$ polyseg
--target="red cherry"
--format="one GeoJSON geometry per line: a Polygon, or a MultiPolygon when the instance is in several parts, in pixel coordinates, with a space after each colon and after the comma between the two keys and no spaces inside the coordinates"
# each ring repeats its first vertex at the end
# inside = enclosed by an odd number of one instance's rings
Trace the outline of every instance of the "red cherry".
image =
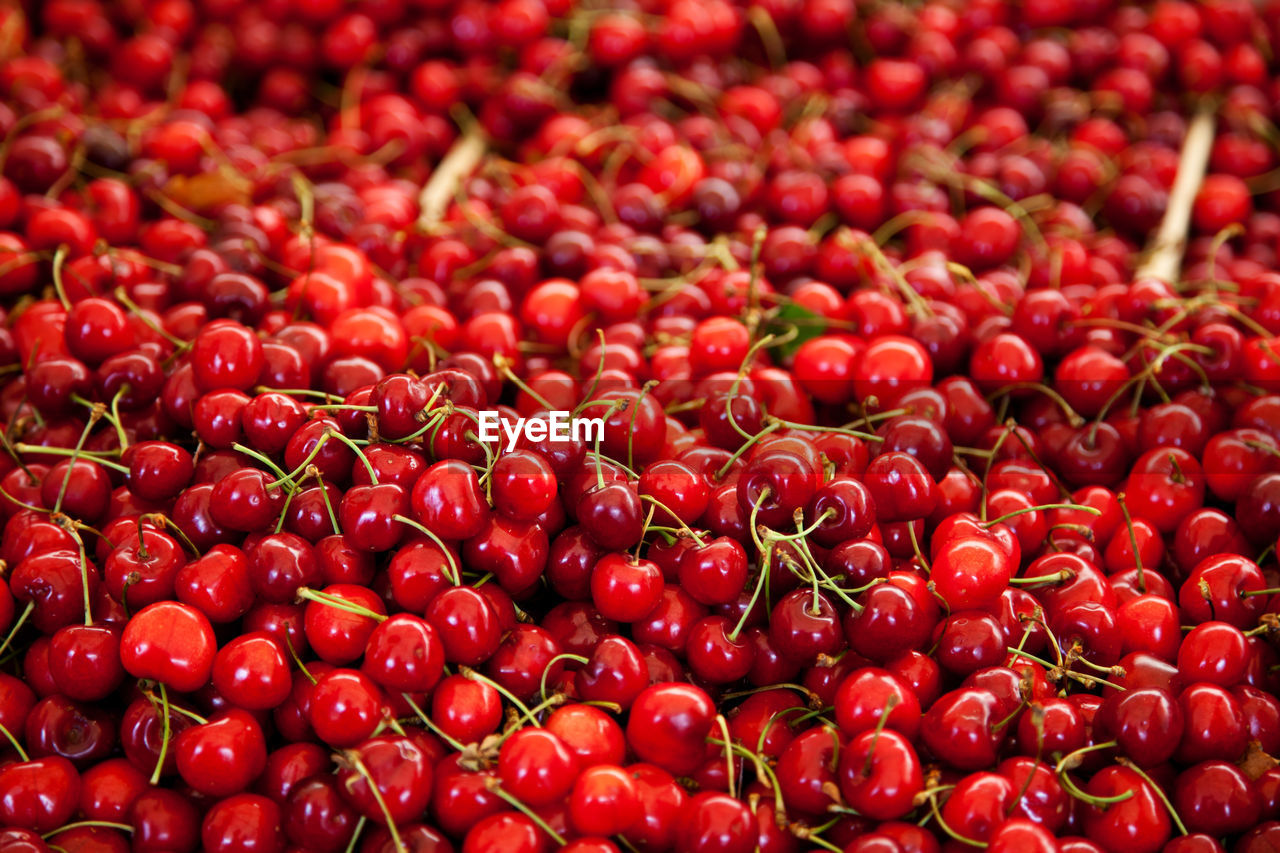
{"type": "Polygon", "coordinates": [[[133,616],[125,627],[120,642],[120,656],[123,667],[131,676],[159,681],[180,692],[193,692],[208,682],[212,671],[216,644],[212,627],[203,613],[188,605],[166,601],[149,605],[133,616]]]}

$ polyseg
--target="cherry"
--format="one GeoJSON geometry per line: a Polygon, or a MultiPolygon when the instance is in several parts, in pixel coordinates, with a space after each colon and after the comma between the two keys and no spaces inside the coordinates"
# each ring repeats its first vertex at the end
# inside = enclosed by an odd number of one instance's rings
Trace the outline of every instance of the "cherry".
{"type": "Polygon", "coordinates": [[[288,801],[284,804],[283,829],[290,842],[312,849],[341,850],[354,834],[357,817],[355,810],[343,797],[336,782],[332,777],[317,775],[300,782],[289,794],[288,801]]]}
{"type": "Polygon", "coordinates": [[[646,618],[658,605],[663,591],[662,572],[651,560],[629,558],[615,553],[605,555],[597,561],[591,572],[590,593],[595,606],[604,617],[622,622],[633,622],[646,618]]]}
{"type": "Polygon", "coordinates": [[[911,739],[918,732],[921,710],[920,702],[913,690],[898,677],[887,671],[869,667],[854,672],[842,682],[836,696],[836,718],[842,733],[850,738],[864,731],[876,728],[883,716],[884,726],[900,732],[911,739]]]}
{"type": "Polygon", "coordinates": [[[925,714],[921,726],[922,740],[929,750],[955,767],[967,770],[976,770],[993,764],[996,752],[1006,733],[1004,727],[995,728],[995,724],[1000,722],[1000,710],[997,697],[991,691],[980,688],[962,688],[945,694],[936,701],[925,714]]]}
{"type": "Polygon", "coordinates": [[[446,734],[465,744],[479,742],[482,737],[496,730],[502,719],[502,708],[500,694],[490,685],[458,675],[444,677],[432,695],[431,716],[446,734]]]}
{"type": "Polygon", "coordinates": [[[61,826],[74,814],[80,795],[80,777],[69,761],[57,755],[28,761],[15,762],[0,769],[0,815],[7,826],[44,833],[61,826]]]}
{"type": "Polygon", "coordinates": [[[350,487],[342,498],[338,508],[339,520],[344,534],[353,547],[366,551],[381,552],[393,549],[404,536],[405,528],[400,519],[409,507],[409,497],[404,487],[389,483],[350,487]]]}
{"type": "Polygon", "coordinates": [[[335,584],[320,591],[317,597],[310,598],[304,612],[304,630],[308,644],[323,661],[339,666],[357,660],[365,651],[369,638],[380,621],[385,621],[383,601],[374,593],[363,587],[351,584],[335,584]]]}
{"type": "Polygon", "coordinates": [[[498,760],[498,774],[505,790],[527,804],[537,807],[561,800],[574,784],[574,775],[577,769],[575,757],[556,735],[543,729],[530,729],[517,731],[503,743],[498,760]]]}
{"type": "Polygon", "coordinates": [[[745,853],[755,848],[758,840],[756,823],[745,804],[722,793],[708,791],[699,793],[690,798],[677,829],[677,837],[680,848],[696,853],[715,850],[731,853],[745,853]]]}
{"type": "Polygon", "coordinates": [[[1226,687],[1236,684],[1243,676],[1247,663],[1248,650],[1245,636],[1240,630],[1226,623],[1210,621],[1201,623],[1185,636],[1178,650],[1178,666],[1181,675],[1186,682],[1207,682],[1226,687]]]}
{"type": "Polygon", "coordinates": [[[1111,766],[1098,771],[1083,789],[1087,794],[1097,797],[1119,796],[1132,792],[1128,798],[1105,806],[1089,805],[1084,812],[1084,826],[1087,836],[1108,849],[1117,849],[1118,845],[1131,850],[1159,851],[1171,834],[1171,825],[1167,811],[1146,779],[1135,770],[1120,766],[1111,766]]]}
{"type": "Polygon", "coordinates": [[[1185,726],[1185,718],[1181,707],[1165,689],[1151,687],[1130,690],[1112,695],[1100,706],[1094,725],[1099,735],[1115,739],[1124,755],[1144,766],[1155,766],[1169,759],[1176,750],[1185,726]]]}
{"type": "Polygon", "coordinates": [[[263,366],[262,346],[256,335],[238,323],[229,321],[211,324],[200,331],[193,342],[191,357],[195,380],[204,391],[213,391],[223,388],[247,390],[256,382],[263,366]]]}
{"type": "Polygon", "coordinates": [[[127,818],[139,797],[148,790],[147,777],[124,757],[106,760],[85,771],[81,777],[81,793],[80,810],[88,819],[117,822],[127,818]]]}
{"type": "Polygon", "coordinates": [[[369,635],[365,648],[362,670],[381,686],[389,690],[416,693],[426,693],[441,679],[444,661],[444,647],[434,628],[425,620],[410,614],[396,614],[378,625],[369,635]]]}
{"type": "Polygon", "coordinates": [[[531,818],[516,812],[505,812],[485,817],[468,829],[462,849],[466,853],[496,853],[501,850],[516,851],[520,853],[539,853],[543,844],[539,827],[531,818]]]}
{"type": "Polygon", "coordinates": [[[114,722],[103,710],[91,705],[79,705],[55,693],[43,699],[33,707],[26,721],[25,732],[28,749],[33,757],[56,755],[69,759],[79,767],[84,767],[111,754],[115,739],[114,722]]]}
{"type": "Polygon", "coordinates": [[[918,756],[907,738],[894,729],[864,731],[853,738],[841,753],[838,773],[840,789],[847,802],[861,813],[878,820],[893,820],[901,817],[911,810],[914,798],[923,788],[923,774],[918,756]]]}
{"type": "Polygon", "coordinates": [[[1236,699],[1224,689],[1210,684],[1194,684],[1185,688],[1177,699],[1186,723],[1175,755],[1183,764],[1212,759],[1235,760],[1246,747],[1247,732],[1242,712],[1236,699]]]}
{"type": "Polygon", "coordinates": [[[124,670],[137,678],[151,678],[182,692],[192,692],[207,683],[212,672],[215,652],[215,637],[209,621],[201,612],[188,605],[167,601],[150,604],[133,616],[125,627],[120,642],[120,657],[124,670]]]}
{"type": "Polygon", "coordinates": [[[807,506],[806,516],[816,521],[821,521],[811,534],[818,543],[827,547],[834,547],[848,541],[861,539],[869,533],[876,520],[876,507],[870,491],[863,483],[851,477],[837,477],[830,480],[816,491],[807,506]]]}
{"type": "Polygon", "coordinates": [[[654,684],[642,692],[632,705],[626,731],[627,742],[639,757],[672,773],[688,774],[701,764],[704,751],[703,742],[713,724],[714,706],[705,692],[693,686],[674,683],[654,684]]]}
{"type": "Polygon", "coordinates": [[[198,610],[212,623],[232,622],[249,611],[255,599],[253,588],[249,581],[248,563],[242,551],[231,545],[219,544],[213,546],[202,556],[183,565],[178,571],[174,579],[175,594],[180,602],[198,610]]]}
{"type": "Polygon", "coordinates": [[[431,601],[426,612],[426,619],[439,634],[446,660],[471,665],[479,664],[490,657],[500,644],[502,631],[493,608],[482,594],[468,587],[453,587],[442,592],[431,601]]]}
{"type": "Polygon", "coordinates": [[[826,596],[807,590],[794,590],[778,601],[771,614],[769,631],[772,644],[783,654],[797,661],[810,661],[822,654],[833,654],[843,642],[844,634],[835,609],[826,596]]]}
{"type": "Polygon", "coordinates": [[[363,816],[381,823],[406,824],[417,818],[425,810],[431,795],[433,772],[429,757],[410,737],[381,736],[372,738],[345,752],[339,762],[340,766],[336,782],[341,795],[363,816]]]}
{"type": "Polygon", "coordinates": [[[265,767],[267,752],[261,727],[247,711],[231,709],[213,717],[206,723],[183,730],[174,741],[178,770],[185,782],[199,792],[217,797],[226,797],[246,789],[265,767]]]}
{"type": "Polygon", "coordinates": [[[203,849],[212,853],[228,853],[237,848],[276,853],[284,848],[281,808],[274,801],[257,794],[241,793],[226,798],[213,805],[205,815],[202,823],[201,834],[203,849]]]}
{"type": "Polygon", "coordinates": [[[195,806],[188,798],[177,792],[164,789],[151,788],[139,793],[130,810],[130,822],[135,826],[133,843],[138,849],[150,851],[194,849],[199,845],[198,824],[199,814],[195,806]]]}
{"type": "Polygon", "coordinates": [[[479,534],[484,527],[488,514],[488,507],[474,471],[471,467],[456,460],[444,460],[428,468],[418,479],[412,488],[411,503],[416,519],[444,539],[463,540],[479,534]]]}
{"type": "Polygon", "coordinates": [[[194,473],[194,467],[191,455],[184,449],[168,442],[152,441],[132,444],[124,454],[129,466],[128,485],[134,493],[145,500],[164,501],[175,497],[190,481],[194,473]]]}
{"type": "Polygon", "coordinates": [[[251,632],[235,638],[219,649],[214,658],[212,682],[216,690],[231,703],[246,710],[267,710],[281,704],[289,696],[292,686],[289,670],[289,659],[275,638],[264,632],[251,632]]]}
{"type": "Polygon", "coordinates": [[[547,729],[558,736],[576,757],[580,768],[602,763],[617,764],[623,760],[626,750],[626,741],[623,731],[612,718],[594,706],[576,703],[557,708],[547,720],[547,729]]]}
{"type": "Polygon", "coordinates": [[[912,455],[895,451],[878,456],[869,463],[864,476],[864,482],[874,501],[877,518],[883,521],[907,521],[928,516],[933,510],[937,500],[934,481],[922,464],[912,455]]]}

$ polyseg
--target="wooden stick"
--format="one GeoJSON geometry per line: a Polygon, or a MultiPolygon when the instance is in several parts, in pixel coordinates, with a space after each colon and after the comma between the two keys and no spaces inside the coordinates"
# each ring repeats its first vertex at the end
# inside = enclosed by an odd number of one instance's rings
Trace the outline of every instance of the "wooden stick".
{"type": "Polygon", "coordinates": [[[477,129],[471,129],[462,135],[439,163],[423,187],[419,197],[420,212],[418,223],[421,229],[428,229],[441,222],[460,185],[476,168],[486,153],[487,145],[482,133],[477,129]]]}
{"type": "Polygon", "coordinates": [[[1154,278],[1172,284],[1180,277],[1182,259],[1184,254],[1194,201],[1204,178],[1215,134],[1216,111],[1206,106],[1199,109],[1190,122],[1182,148],[1177,172],[1163,220],[1147,246],[1146,258],[1135,273],[1135,279],[1154,278]]]}

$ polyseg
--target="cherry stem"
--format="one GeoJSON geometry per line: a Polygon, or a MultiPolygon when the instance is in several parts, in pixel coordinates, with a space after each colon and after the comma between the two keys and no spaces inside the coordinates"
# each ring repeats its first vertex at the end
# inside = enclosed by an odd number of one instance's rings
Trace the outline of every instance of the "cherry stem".
{"type": "Polygon", "coordinates": [[[459,666],[459,673],[468,679],[488,685],[513,703],[522,716],[536,727],[541,727],[541,722],[537,720],[528,706],[503,685],[467,666],[459,666]]]}
{"type": "Polygon", "coordinates": [[[52,510],[55,515],[59,513],[74,470],[75,463],[83,452],[83,446],[95,424],[101,419],[104,411],[102,405],[98,404],[91,409],[89,416],[73,451],[69,455],[71,461],[63,477],[55,503],[52,510]]]}
{"type": "Polygon", "coordinates": [[[355,827],[352,837],[345,850],[344,853],[354,853],[358,841],[368,820],[365,816],[361,815],[355,827]]]}
{"type": "Polygon", "coordinates": [[[86,550],[82,540],[77,536],[81,577],[85,609],[84,622],[85,626],[92,626],[91,600],[89,580],[89,565],[86,550]]]}
{"type": "Polygon", "coordinates": [[[586,455],[603,462],[607,462],[616,466],[623,470],[630,480],[638,480],[640,475],[629,466],[618,460],[600,453],[598,449],[589,451],[586,455]]]}
{"type": "Polygon", "coordinates": [[[852,436],[865,441],[878,442],[884,442],[884,437],[875,434],[839,427],[811,425],[771,417],[769,422],[779,424],[783,427],[803,431],[826,432],[852,436]]]}
{"type": "Polygon", "coordinates": [[[20,442],[14,445],[14,449],[20,452],[26,453],[77,458],[82,457],[89,459],[98,464],[122,474],[129,474],[129,468],[110,459],[104,458],[103,454],[92,451],[82,450],[78,453],[71,448],[51,447],[36,445],[31,445],[20,442]]]}
{"type": "Polygon", "coordinates": [[[1075,642],[1068,654],[1068,659],[1072,662],[1078,662],[1095,671],[1106,673],[1108,675],[1115,675],[1119,677],[1123,677],[1125,673],[1123,667],[1116,666],[1112,667],[1106,667],[1089,660],[1081,655],[1084,653],[1084,647],[1080,642],[1075,642]]]}
{"type": "Polygon", "coordinates": [[[150,561],[151,557],[146,547],[143,533],[144,515],[139,515],[136,520],[136,536],[138,544],[138,558],[144,561],[150,561]]]}
{"type": "Polygon", "coordinates": [[[1068,770],[1079,766],[1081,757],[1089,753],[1113,748],[1117,746],[1119,742],[1111,740],[1082,747],[1063,756],[1058,762],[1054,769],[1054,774],[1061,775],[1068,770]]]}
{"type": "Polygon", "coordinates": [[[490,776],[486,781],[486,788],[514,807],[531,820],[560,846],[564,846],[567,842],[564,837],[555,831],[543,818],[514,796],[503,790],[498,779],[490,776]]]}
{"type": "Polygon", "coordinates": [[[771,543],[761,551],[762,556],[759,568],[759,572],[754,591],[742,615],[732,631],[726,637],[731,641],[736,641],[755,607],[767,581],[773,550],[771,543]]]}
{"type": "Polygon", "coordinates": [[[653,496],[645,494],[639,494],[640,500],[649,502],[658,508],[664,510],[679,525],[678,529],[692,539],[698,547],[705,547],[705,541],[691,527],[663,502],[653,496]]]}
{"type": "Polygon", "coordinates": [[[957,841],[968,846],[981,848],[987,845],[982,842],[974,840],[960,834],[951,828],[945,821],[942,816],[938,806],[936,794],[931,794],[928,798],[932,815],[939,825],[948,836],[957,841]]]}
{"type": "Polygon", "coordinates": [[[264,464],[273,473],[279,478],[288,480],[288,476],[277,464],[268,457],[255,450],[237,442],[232,444],[232,449],[244,454],[264,464]]]}
{"type": "MultiPolygon", "coordinates": [[[[989,493],[988,484],[988,478],[994,462],[1004,443],[1015,430],[1016,424],[1011,420],[1006,423],[1005,428],[996,438],[989,452],[988,463],[985,467],[980,483],[983,499],[979,506],[979,514],[982,521],[986,522],[987,508],[986,497],[989,493]]],[[[1004,398],[1006,404],[1009,398],[1004,398]]]]}
{"type": "Polygon", "coordinates": [[[373,485],[378,485],[379,481],[377,476],[377,472],[361,447],[354,441],[338,430],[330,429],[326,434],[332,436],[352,449],[364,465],[373,485]]]}
{"type": "Polygon", "coordinates": [[[0,656],[4,653],[18,632],[30,616],[37,603],[33,600],[27,602],[25,607],[4,639],[3,643],[0,643],[0,656]]]}
{"type": "Polygon", "coordinates": [[[370,791],[383,815],[396,850],[402,853],[407,853],[407,848],[402,839],[383,796],[367,767],[362,760],[358,752],[349,749],[342,757],[365,779],[370,791]]]}
{"type": "Polygon", "coordinates": [[[764,426],[761,431],[737,448],[717,472],[714,478],[718,481],[722,480],[736,461],[761,439],[769,434],[782,428],[782,422],[775,421],[764,426]]]}
{"type": "Polygon", "coordinates": [[[66,831],[77,828],[88,827],[99,827],[119,830],[131,833],[135,831],[134,827],[126,824],[108,821],[86,820],[69,823],[48,832],[41,836],[44,840],[66,831]]]}
{"type": "Polygon", "coordinates": [[[441,388],[437,388],[435,393],[424,409],[427,413],[435,412],[423,424],[419,429],[407,436],[396,439],[383,439],[392,443],[403,444],[412,442],[437,428],[444,421],[445,417],[453,412],[452,404],[447,404],[438,413],[431,406],[431,400],[435,399],[441,388]]]}
{"type": "MultiPolygon", "coordinates": [[[[736,754],[752,762],[759,780],[764,782],[774,791],[775,807],[776,814],[785,815],[785,803],[781,795],[781,787],[775,774],[767,762],[762,760],[760,756],[752,752],[744,746],[731,740],[726,731],[722,729],[724,739],[708,736],[707,742],[725,749],[727,754],[736,754]]],[[[732,778],[732,769],[729,776],[732,778]]]]}
{"type": "Polygon", "coordinates": [[[1136,792],[1129,790],[1116,795],[1106,796],[1092,795],[1082,790],[1071,778],[1069,773],[1063,772],[1058,774],[1059,781],[1064,790],[1072,797],[1094,806],[1106,806],[1125,801],[1132,798],[1136,792]]]}
{"type": "MultiPolygon", "coordinates": [[[[273,533],[278,534],[283,530],[287,516],[293,500],[297,493],[297,488],[289,488],[286,493],[273,533]]],[[[270,489],[270,484],[266,487],[270,489]]]]}
{"type": "Polygon", "coordinates": [[[63,268],[70,249],[68,244],[63,243],[57,247],[53,257],[51,273],[56,295],[64,310],[69,311],[72,306],[66,294],[63,279],[63,268]]]}
{"type": "Polygon", "coordinates": [[[295,478],[303,473],[320,452],[330,436],[327,431],[316,442],[306,457],[291,471],[282,475],[266,485],[266,489],[273,489],[287,483],[291,486],[296,484],[295,478]]]}
{"type": "Polygon", "coordinates": [[[254,388],[255,394],[270,393],[277,393],[289,396],[317,397],[328,402],[342,399],[336,395],[320,390],[301,388],[275,388],[263,385],[259,385],[254,388]]]}
{"type": "Polygon", "coordinates": [[[301,659],[287,635],[282,638],[291,658],[297,666],[299,670],[308,680],[313,685],[317,684],[318,682],[301,659]]]}
{"type": "Polygon", "coordinates": [[[400,694],[419,719],[425,726],[447,743],[450,747],[459,752],[465,750],[465,746],[437,726],[416,702],[408,692],[400,694]]]}
{"type": "Polygon", "coordinates": [[[900,699],[896,693],[892,693],[887,698],[875,728],[861,776],[863,778],[868,777],[872,768],[875,752],[880,735],[887,724],[890,713],[899,703],[900,699]]]}
{"type": "Polygon", "coordinates": [[[642,551],[645,546],[645,539],[651,527],[657,507],[651,505],[646,516],[642,527],[641,536],[634,547],[632,555],[633,560],[638,560],[642,551]]]}
{"type": "Polygon", "coordinates": [[[810,526],[801,529],[802,522],[802,511],[797,509],[797,532],[793,534],[783,534],[775,532],[770,532],[770,537],[778,541],[792,541],[804,539],[823,524],[827,519],[837,514],[835,508],[827,508],[810,526]]]}
{"type": "Polygon", "coordinates": [[[531,387],[511,369],[512,360],[501,353],[494,352],[492,359],[494,364],[499,373],[512,382],[518,390],[522,391],[534,399],[543,409],[554,410],[555,406],[539,393],[531,387]]]}
{"type": "Polygon", "coordinates": [[[1186,826],[1161,786],[1155,782],[1147,772],[1127,758],[1121,757],[1116,761],[1134,772],[1150,786],[1153,792],[1161,801],[1167,810],[1182,836],[1189,834],[1186,826]]]}
{"type": "Polygon", "coordinates": [[[1132,553],[1138,576],[1138,588],[1141,593],[1146,594],[1145,574],[1135,530],[1130,513],[1127,506],[1125,492],[1120,492],[1116,495],[1118,505],[1122,513],[1130,541],[1132,553]]]}
{"type": "Polygon", "coordinates": [[[192,346],[191,341],[186,341],[174,335],[147,315],[130,297],[124,287],[117,287],[113,292],[113,297],[134,315],[147,327],[175,347],[176,352],[184,352],[192,346]]]}
{"type": "Polygon", "coordinates": [[[1052,584],[1071,579],[1075,577],[1075,572],[1065,569],[1052,574],[1028,578],[1010,578],[1009,584],[1021,585],[1052,584]]]}
{"type": "Polygon", "coordinates": [[[0,724],[0,732],[10,743],[18,754],[21,760],[25,762],[30,760],[29,756],[20,743],[3,724],[0,724]]]}
{"type": "MultiPolygon", "coordinates": [[[[828,828],[838,822],[841,818],[837,818],[815,829],[798,832],[802,828],[794,824],[790,825],[790,830],[796,837],[829,851],[833,853],[844,853],[842,848],[815,834],[828,828]]],[[[759,8],[763,11],[761,7],[752,6],[752,12],[759,8]]]]}
{"type": "Polygon", "coordinates": [[[1028,705],[1024,695],[1016,707],[1003,719],[996,723],[992,724],[990,728],[992,732],[997,732],[1003,729],[1028,705]]]}
{"type": "Polygon", "coordinates": [[[154,786],[159,783],[165,762],[171,736],[170,707],[166,688],[163,683],[158,683],[161,705],[160,714],[162,725],[162,739],[155,766],[148,783],[154,786]]]}
{"type": "Polygon", "coordinates": [[[563,660],[571,660],[584,665],[589,663],[588,659],[581,655],[565,652],[555,656],[548,662],[543,671],[540,682],[540,694],[545,702],[547,698],[546,692],[547,678],[553,665],[557,662],[563,660]]]}
{"type": "Polygon", "coordinates": [[[627,432],[627,467],[629,471],[635,467],[633,448],[636,421],[639,415],[640,405],[646,394],[659,383],[655,380],[650,380],[641,387],[634,404],[630,406],[631,412],[631,417],[627,432]]]}
{"type": "Polygon", "coordinates": [[[325,506],[327,515],[330,521],[332,530],[335,535],[341,535],[342,531],[323,479],[317,467],[311,466],[308,470],[308,475],[314,475],[320,489],[322,499],[325,506]]]}
{"type": "Polygon", "coordinates": [[[760,538],[760,531],[763,530],[766,539],[773,532],[765,527],[757,526],[756,520],[760,515],[760,509],[773,493],[773,487],[765,486],[756,498],[756,502],[751,505],[751,514],[747,519],[747,528],[761,553],[765,552],[765,544],[760,538]]]}
{"type": "Polygon", "coordinates": [[[1280,588],[1266,588],[1268,589],[1254,590],[1246,590],[1239,593],[1240,598],[1245,598],[1264,595],[1269,595],[1280,594],[1280,588]]]}
{"type": "Polygon", "coordinates": [[[300,587],[296,594],[296,600],[304,600],[314,601],[345,612],[371,619],[379,623],[388,620],[388,616],[376,612],[362,606],[323,592],[306,587],[300,587]]]}
{"type": "Polygon", "coordinates": [[[982,522],[982,528],[988,529],[1011,518],[1030,513],[1045,510],[1059,509],[1083,511],[1096,516],[1100,516],[1102,512],[1094,507],[1072,503],[1052,503],[1022,508],[1010,512],[993,520],[982,522]]]}
{"type": "Polygon", "coordinates": [[[392,518],[421,533],[430,539],[442,552],[451,571],[446,575],[453,586],[460,586],[462,582],[460,570],[451,551],[440,538],[440,537],[423,525],[415,520],[396,513],[392,518]]]}
{"type": "Polygon", "coordinates": [[[354,411],[370,413],[377,413],[378,409],[376,406],[341,403],[327,403],[314,405],[310,407],[310,411],[354,411]]]}
{"type": "Polygon", "coordinates": [[[736,798],[737,794],[737,788],[735,776],[735,768],[733,744],[726,718],[721,714],[717,714],[715,721],[724,739],[724,753],[726,765],[726,782],[729,796],[736,798]]]}
{"type": "Polygon", "coordinates": [[[918,540],[914,525],[914,520],[907,520],[906,526],[915,556],[919,559],[926,572],[931,572],[930,562],[924,555],[918,540]]]}
{"type": "Polygon", "coordinates": [[[201,552],[200,551],[176,522],[163,513],[147,513],[143,517],[153,522],[158,522],[167,529],[193,554],[199,556],[201,552]]]}

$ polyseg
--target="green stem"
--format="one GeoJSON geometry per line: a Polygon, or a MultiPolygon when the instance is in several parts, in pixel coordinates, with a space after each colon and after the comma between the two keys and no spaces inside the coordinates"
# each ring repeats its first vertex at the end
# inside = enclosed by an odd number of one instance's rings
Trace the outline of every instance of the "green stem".
{"type": "Polygon", "coordinates": [[[167,695],[167,689],[163,683],[158,684],[161,701],[160,713],[162,725],[162,739],[156,763],[148,783],[154,786],[158,785],[163,770],[171,737],[170,706],[167,695]]]}
{"type": "Polygon", "coordinates": [[[355,615],[365,617],[380,623],[386,621],[389,617],[357,604],[345,600],[336,596],[306,587],[300,587],[296,595],[297,599],[313,601],[355,615]]]}
{"type": "Polygon", "coordinates": [[[449,567],[449,571],[446,576],[453,586],[461,586],[461,571],[455,560],[451,551],[439,537],[425,526],[415,520],[396,513],[392,518],[406,525],[428,537],[442,552],[449,567]]]}
{"type": "Polygon", "coordinates": [[[425,726],[447,743],[454,751],[461,752],[467,748],[454,738],[437,726],[416,702],[409,693],[401,693],[402,697],[425,726]]]}
{"type": "Polygon", "coordinates": [[[541,727],[541,722],[537,720],[528,706],[501,684],[467,666],[460,666],[459,671],[465,678],[483,683],[494,689],[501,695],[513,703],[523,718],[528,719],[530,723],[536,727],[541,727]]]}
{"type": "Polygon", "coordinates": [[[6,738],[16,751],[23,762],[26,762],[30,760],[29,756],[20,743],[4,725],[0,723],[0,733],[6,738]]]}

